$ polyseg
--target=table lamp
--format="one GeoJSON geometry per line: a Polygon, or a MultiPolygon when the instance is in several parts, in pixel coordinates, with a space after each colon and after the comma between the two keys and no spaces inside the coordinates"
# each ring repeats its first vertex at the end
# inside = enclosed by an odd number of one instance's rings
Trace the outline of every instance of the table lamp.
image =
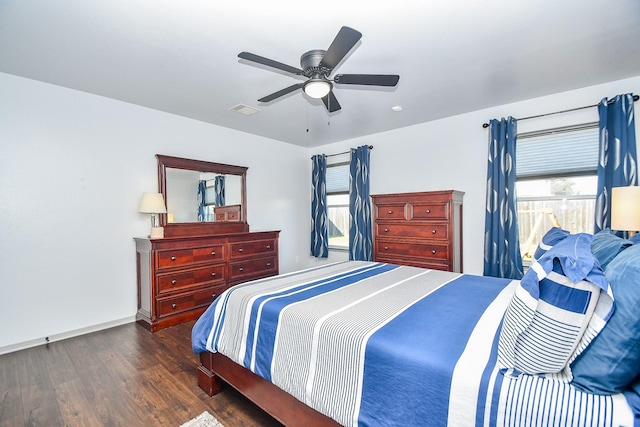
{"type": "Polygon", "coordinates": [[[611,228],[614,230],[625,231],[629,231],[629,236],[633,235],[636,231],[640,230],[640,186],[628,186],[626,187],[616,187],[612,188],[611,210],[611,228]]]}
{"type": "Polygon", "coordinates": [[[164,229],[158,225],[156,214],[167,212],[163,197],[161,193],[143,193],[139,208],[140,213],[151,213],[151,231],[150,238],[164,238],[164,229]]]}

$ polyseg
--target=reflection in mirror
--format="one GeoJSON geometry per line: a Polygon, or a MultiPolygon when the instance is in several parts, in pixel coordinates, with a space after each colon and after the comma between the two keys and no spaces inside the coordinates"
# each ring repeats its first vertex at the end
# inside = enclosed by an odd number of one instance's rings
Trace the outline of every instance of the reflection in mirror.
{"type": "MultiPolygon", "coordinates": [[[[228,175],[209,172],[200,172],[174,168],[166,168],[166,189],[167,223],[198,222],[209,222],[216,221],[215,208],[223,206],[240,206],[242,202],[242,193],[241,188],[242,176],[228,175]]],[[[232,220],[218,216],[218,220],[232,220]]],[[[238,215],[234,220],[241,220],[238,215]]]]}
{"type": "Polygon", "coordinates": [[[207,224],[228,223],[235,222],[239,227],[234,226],[233,230],[244,230],[249,228],[246,222],[246,167],[236,166],[204,161],[173,157],[157,154],[158,164],[158,180],[159,192],[163,194],[167,207],[167,214],[161,214],[160,221],[161,226],[172,225],[207,224]]]}

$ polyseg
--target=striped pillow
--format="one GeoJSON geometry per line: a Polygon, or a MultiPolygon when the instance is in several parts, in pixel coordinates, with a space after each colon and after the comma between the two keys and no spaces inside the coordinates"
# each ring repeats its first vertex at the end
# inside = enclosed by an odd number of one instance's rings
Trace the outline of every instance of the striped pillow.
{"type": "Polygon", "coordinates": [[[532,265],[521,281],[505,314],[498,347],[498,362],[503,371],[512,370],[517,373],[538,374],[562,372],[588,344],[604,325],[596,320],[603,316],[608,317],[612,309],[612,299],[607,293],[608,283],[601,269],[592,256],[590,249],[593,236],[586,234],[569,235],[554,246],[532,265]],[[595,312],[600,314],[593,319],[595,312]]]}

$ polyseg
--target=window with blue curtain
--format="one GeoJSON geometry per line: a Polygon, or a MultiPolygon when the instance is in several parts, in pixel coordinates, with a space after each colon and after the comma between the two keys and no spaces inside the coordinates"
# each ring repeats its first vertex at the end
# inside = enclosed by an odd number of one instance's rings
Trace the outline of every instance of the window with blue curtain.
{"type": "Polygon", "coordinates": [[[327,206],[326,177],[326,171],[327,167],[325,155],[314,155],[312,158],[312,190],[313,192],[311,210],[311,219],[312,223],[311,230],[311,256],[324,258],[328,257],[328,229],[327,206]]]}

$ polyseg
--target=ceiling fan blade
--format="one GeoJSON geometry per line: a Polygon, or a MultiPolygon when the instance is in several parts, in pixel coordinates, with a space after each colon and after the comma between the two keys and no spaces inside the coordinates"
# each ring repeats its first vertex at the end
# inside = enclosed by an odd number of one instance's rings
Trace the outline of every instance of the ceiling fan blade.
{"type": "Polygon", "coordinates": [[[340,30],[328,49],[320,63],[320,67],[325,67],[331,69],[335,68],[338,64],[360,39],[363,35],[361,33],[349,27],[343,26],[340,30]]]}
{"type": "Polygon", "coordinates": [[[325,106],[330,113],[337,111],[341,109],[341,107],[334,94],[331,90],[326,96],[322,98],[322,100],[325,106]]]}
{"type": "Polygon", "coordinates": [[[301,69],[285,64],[257,55],[247,52],[241,52],[238,56],[239,58],[254,62],[294,74],[298,75],[302,75],[303,71],[301,69]]]}
{"type": "Polygon", "coordinates": [[[386,86],[396,86],[399,80],[399,75],[385,75],[363,74],[339,74],[334,77],[334,82],[337,84],[350,84],[363,85],[386,86]]]}
{"type": "Polygon", "coordinates": [[[258,100],[258,102],[269,102],[287,94],[303,87],[305,83],[298,83],[266,96],[258,100]]]}

